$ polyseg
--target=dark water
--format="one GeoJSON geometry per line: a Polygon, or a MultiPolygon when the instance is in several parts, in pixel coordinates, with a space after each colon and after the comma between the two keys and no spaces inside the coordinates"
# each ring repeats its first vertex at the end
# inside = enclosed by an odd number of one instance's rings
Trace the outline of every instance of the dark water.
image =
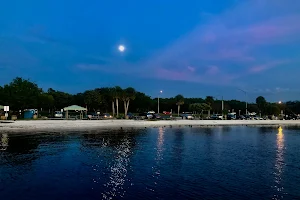
{"type": "Polygon", "coordinates": [[[300,199],[300,130],[295,128],[245,127],[230,127],[196,128],[184,127],[186,128],[156,128],[139,130],[76,132],[70,133],[2,134],[0,158],[0,199],[6,200],[17,199],[39,199],[43,200],[64,199],[232,199],[300,199]]]}

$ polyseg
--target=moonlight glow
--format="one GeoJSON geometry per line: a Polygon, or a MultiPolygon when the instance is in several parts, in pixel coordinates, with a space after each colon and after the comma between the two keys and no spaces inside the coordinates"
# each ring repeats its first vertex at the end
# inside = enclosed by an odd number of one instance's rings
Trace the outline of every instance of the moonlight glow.
{"type": "Polygon", "coordinates": [[[118,48],[120,52],[123,52],[125,50],[125,46],[121,45],[120,44],[118,48]]]}

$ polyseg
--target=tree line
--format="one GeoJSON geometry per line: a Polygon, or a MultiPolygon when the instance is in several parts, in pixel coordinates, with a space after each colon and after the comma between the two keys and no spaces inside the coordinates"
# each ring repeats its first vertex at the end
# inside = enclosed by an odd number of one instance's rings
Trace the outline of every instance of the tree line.
{"type": "MultiPolygon", "coordinates": [[[[72,94],[50,88],[46,92],[35,83],[29,80],[17,77],[10,82],[0,87],[0,105],[9,105],[12,111],[17,111],[31,108],[50,113],[71,105],[77,105],[87,107],[89,112],[109,112],[118,117],[121,113],[126,115],[129,111],[133,113],[137,113],[146,112],[152,110],[157,111],[158,98],[152,98],[144,93],[137,91],[132,87],[122,88],[118,86],[112,87],[102,87],[84,91],[83,93],[72,94]]],[[[210,96],[203,98],[186,98],[182,95],[178,94],[177,96],[169,98],[159,98],[160,111],[173,111],[173,113],[187,111],[200,113],[204,111],[209,114],[214,113],[220,113],[234,112],[244,114],[246,102],[237,100],[227,100],[223,102],[223,111],[222,108],[222,101],[210,96]]],[[[258,96],[255,103],[248,103],[248,111],[259,113],[263,115],[279,115],[282,110],[286,113],[292,113],[296,114],[300,113],[300,101],[289,101],[282,104],[267,102],[263,96],[258,96]]]]}

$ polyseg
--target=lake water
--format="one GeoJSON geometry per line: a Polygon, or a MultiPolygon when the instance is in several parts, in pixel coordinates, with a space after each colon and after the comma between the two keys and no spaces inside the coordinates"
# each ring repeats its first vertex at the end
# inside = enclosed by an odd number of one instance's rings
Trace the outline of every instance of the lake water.
{"type": "Polygon", "coordinates": [[[188,127],[176,128],[157,128],[82,132],[18,134],[5,134],[0,132],[1,139],[0,164],[0,200],[25,199],[31,200],[36,199],[60,199],[186,199],[300,199],[300,129],[289,127],[251,127],[239,126],[233,127],[225,126],[223,127],[201,128],[188,127]]]}

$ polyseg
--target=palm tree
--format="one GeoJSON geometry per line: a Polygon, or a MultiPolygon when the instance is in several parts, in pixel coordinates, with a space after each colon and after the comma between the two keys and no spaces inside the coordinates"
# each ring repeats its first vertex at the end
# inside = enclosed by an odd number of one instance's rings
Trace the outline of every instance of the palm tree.
{"type": "MultiPolygon", "coordinates": [[[[207,96],[205,100],[206,104],[207,103],[211,108],[214,102],[214,100],[212,96],[207,96]]],[[[208,111],[208,115],[210,118],[210,110],[212,109],[209,109],[208,111]]]]}
{"type": "Polygon", "coordinates": [[[177,95],[175,98],[176,102],[176,104],[178,107],[178,115],[179,117],[180,110],[180,106],[184,104],[184,99],[183,95],[179,95],[181,94],[177,95]]]}
{"type": "Polygon", "coordinates": [[[130,100],[134,100],[136,96],[136,92],[134,88],[130,87],[126,88],[124,91],[123,89],[122,95],[122,99],[124,103],[125,118],[127,118],[127,116],[130,100]]]}
{"type": "Polygon", "coordinates": [[[113,118],[115,115],[115,105],[114,107],[116,93],[115,88],[109,88],[109,95],[108,93],[109,97],[110,101],[111,100],[112,104],[112,108],[113,118]]]}
{"type": "Polygon", "coordinates": [[[115,95],[114,95],[116,103],[116,107],[117,117],[119,116],[119,100],[122,96],[122,92],[123,92],[122,88],[118,86],[115,86],[115,90],[114,88],[115,92],[115,95]]]}

